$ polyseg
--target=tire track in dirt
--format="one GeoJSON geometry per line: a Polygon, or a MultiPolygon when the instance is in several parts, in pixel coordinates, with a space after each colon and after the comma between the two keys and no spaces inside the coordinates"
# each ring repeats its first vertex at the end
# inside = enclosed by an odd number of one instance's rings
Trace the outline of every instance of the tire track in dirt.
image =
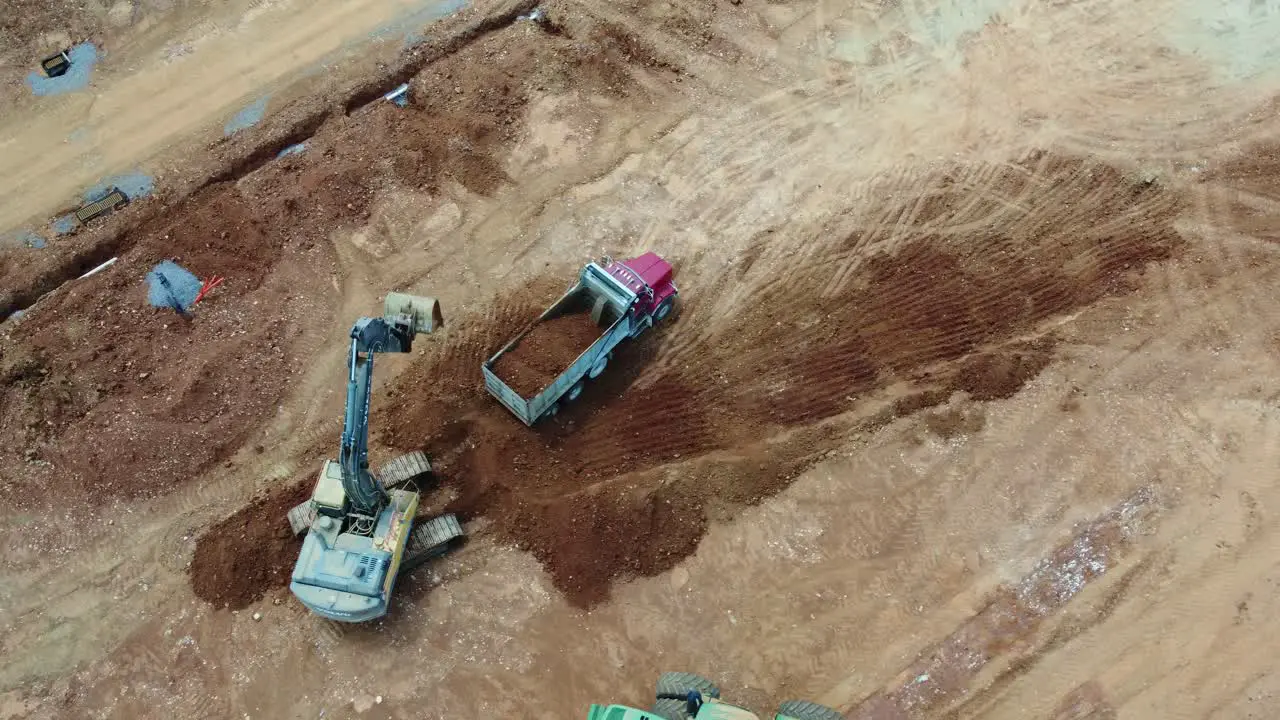
{"type": "Polygon", "coordinates": [[[1184,264],[1182,272],[1170,275],[1158,286],[1166,312],[1201,322],[1207,317],[1215,321],[1207,323],[1197,339],[1214,346],[1226,347],[1236,343],[1224,330],[1242,315],[1265,316],[1272,308],[1252,301],[1256,296],[1241,284],[1258,275],[1259,268],[1274,262],[1277,249],[1275,241],[1280,235],[1280,213],[1270,212],[1280,205],[1280,194],[1272,190],[1274,177],[1280,172],[1280,145],[1273,136],[1259,141],[1246,143],[1230,154],[1219,153],[1188,174],[1187,208],[1184,214],[1187,226],[1197,239],[1189,262],[1184,264]],[[1214,298],[1214,302],[1206,303],[1198,299],[1206,296],[1214,298]]]}
{"type": "MultiPolygon", "coordinates": [[[[1247,339],[1227,334],[1218,329],[1231,327],[1230,319],[1253,315],[1263,318],[1274,315],[1273,307],[1258,301],[1259,263],[1274,263],[1275,254],[1250,252],[1264,247],[1264,243],[1217,230],[1229,218],[1210,216],[1204,188],[1192,188],[1186,195],[1180,223],[1191,224],[1189,246],[1179,262],[1151,267],[1143,284],[1143,301],[1127,311],[1139,330],[1160,335],[1128,337],[1121,341],[1132,346],[1124,361],[1113,365],[1092,365],[1082,378],[1079,367],[1071,373],[1073,384],[1091,390],[1100,386],[1125,387],[1123,382],[1102,382],[1108,376],[1141,374],[1134,370],[1180,346],[1190,354],[1229,352],[1251,344],[1247,339]],[[1169,329],[1176,327],[1179,338],[1170,342],[1169,329]],[[1197,286],[1198,275],[1213,287],[1197,286]],[[1163,350],[1148,346],[1165,340],[1163,350]]],[[[1144,556],[1106,589],[1106,597],[1081,611],[1068,611],[1067,619],[1034,640],[1012,650],[962,691],[920,698],[908,695],[914,675],[905,671],[892,686],[900,701],[876,707],[877,695],[858,708],[850,717],[980,717],[988,706],[1017,707],[1006,702],[1002,690],[1080,632],[1103,621],[1116,602],[1121,602],[1129,585],[1150,567],[1144,556]]],[[[1165,401],[1151,400],[1166,397],[1159,389],[1131,387],[1134,401],[1143,402],[1149,416],[1168,419],[1150,439],[1169,431],[1181,465],[1197,470],[1179,480],[1180,489],[1191,492],[1186,483],[1222,481],[1233,461],[1232,435],[1210,409],[1194,413],[1171,395],[1165,401]]],[[[1044,421],[1055,416],[1024,404],[1014,406],[1030,426],[1023,437],[1038,437],[1048,431],[1044,421]]],[[[1258,437],[1269,437],[1263,431],[1268,415],[1244,410],[1258,437]]],[[[1222,387],[1223,398],[1249,391],[1245,388],[1222,387]]],[[[1233,526],[1218,519],[1211,534],[1233,526]]],[[[1246,153],[1250,163],[1261,154],[1255,149],[1246,153]]],[[[1223,605],[1239,598],[1222,592],[1223,605]]],[[[1060,657],[1080,656],[1078,651],[1057,652],[1060,657]]],[[[968,623],[951,638],[966,637],[968,623]]],[[[1088,423],[1102,419],[1077,416],[1076,421],[1088,423]]],[[[1211,562],[1215,568],[1227,567],[1216,556],[1211,562]]],[[[1064,399],[1062,410],[1076,412],[1067,403],[1070,397],[1064,399]]],[[[1092,667],[1083,673],[1106,672],[1092,667]]],[[[1218,607],[1216,596],[1207,606],[1218,607]]],[[[1222,401],[1237,406],[1239,399],[1222,401]]],[[[1084,462],[1072,456],[1073,465],[1084,462]]]]}
{"type": "Polygon", "coordinates": [[[1134,537],[1152,521],[1160,503],[1151,488],[1143,488],[1103,516],[1078,527],[1069,541],[1060,545],[1015,584],[994,591],[982,609],[949,636],[923,652],[890,686],[863,701],[846,714],[851,720],[920,717],[943,713],[964,695],[975,677],[991,664],[1023,644],[1034,640],[1045,620],[1062,608],[1088,585],[1115,567],[1129,550],[1134,537]]]}
{"type": "Polygon", "coordinates": [[[435,455],[466,435],[468,448],[440,470],[460,490],[456,511],[489,517],[499,538],[533,551],[574,601],[588,604],[604,597],[613,577],[661,572],[695,547],[713,500],[718,517],[773,493],[832,441],[828,431],[804,427],[844,414],[860,400],[898,382],[915,389],[885,408],[883,421],[937,404],[958,389],[981,401],[1009,396],[1052,359],[1052,339],[1035,339],[1045,323],[1109,295],[1133,289],[1131,274],[1178,251],[1182,240],[1171,228],[1178,198],[1159,186],[1134,184],[1113,168],[1080,158],[1034,153],[1006,165],[956,168],[915,179],[931,198],[922,204],[914,193],[821,229],[822,235],[804,238],[811,252],[800,264],[786,256],[785,245],[766,232],[745,254],[743,281],[685,293],[695,298],[662,328],[620,348],[608,373],[555,420],[527,430],[482,391],[478,365],[559,294],[549,288],[517,290],[484,314],[473,316],[410,369],[399,388],[419,388],[393,409],[385,442],[400,449],[423,447],[435,455]],[[432,377],[454,378],[423,394],[432,377]]]}
{"type": "MultiPolygon", "coordinates": [[[[906,246],[936,246],[940,251],[969,257],[965,262],[981,270],[1010,270],[1033,259],[1050,267],[1061,265],[1086,285],[1130,262],[1119,229],[1152,227],[1167,236],[1159,218],[1173,211],[1168,195],[1158,192],[1134,201],[1112,198],[1111,193],[1129,193],[1133,186],[1115,171],[1083,161],[1036,154],[1004,166],[965,166],[876,185],[872,196],[919,198],[902,204],[890,201],[862,212],[864,218],[823,229],[824,236],[799,238],[765,237],[756,242],[768,245],[759,255],[778,257],[777,265],[767,265],[772,276],[756,291],[744,281],[723,296],[708,292],[698,299],[699,319],[735,314],[737,308],[773,301],[794,286],[822,287],[821,297],[835,306],[847,299],[853,273],[877,253],[887,253],[906,246]],[[800,262],[787,257],[788,251],[798,245],[800,262]],[[1037,192],[1047,195],[1032,203],[1026,199],[1037,192]],[[997,181],[1005,188],[993,193],[988,190],[997,181]]],[[[919,315],[935,302],[931,283],[945,288],[958,268],[938,268],[913,280],[900,299],[903,313],[919,315]]],[[[1022,290],[1033,305],[1057,308],[1072,290],[1055,271],[1035,269],[1043,288],[1029,284],[1022,290]]],[[[690,364],[714,334],[715,323],[700,321],[701,336],[664,355],[662,367],[690,364]]],[[[996,301],[1005,291],[998,282],[977,294],[977,306],[996,301]]]]}
{"type": "Polygon", "coordinates": [[[655,172],[664,184],[673,183],[682,189],[675,198],[671,212],[654,219],[642,237],[646,244],[671,234],[673,221],[686,225],[693,221],[692,207],[706,204],[705,194],[712,193],[714,202],[703,211],[703,218],[721,218],[744,209],[739,194],[768,180],[775,170],[806,156],[810,148],[803,140],[811,136],[820,122],[834,114],[852,112],[863,105],[863,93],[854,86],[832,84],[825,80],[815,80],[777,90],[742,107],[730,110],[727,117],[696,121],[684,140],[666,151],[667,161],[655,172]]]}
{"type": "Polygon", "coordinates": [[[1241,234],[1271,242],[1280,241],[1280,192],[1276,189],[1275,178],[1280,175],[1280,140],[1270,139],[1251,143],[1238,154],[1211,165],[1201,176],[1204,191],[1201,195],[1204,217],[1212,224],[1224,225],[1241,234]]]}
{"type": "MultiPolygon", "coordinates": [[[[935,38],[917,32],[908,42],[910,52],[900,53],[888,67],[862,66],[854,83],[850,73],[834,73],[823,49],[836,21],[849,11],[829,12],[824,1],[818,3],[814,16],[814,35],[824,62],[824,76],[779,89],[729,113],[728,117],[707,122],[685,142],[672,148],[660,177],[683,176],[687,192],[678,197],[672,212],[667,215],[683,225],[694,223],[718,228],[750,206],[742,201],[742,194],[762,184],[761,172],[805,165],[819,158],[826,167],[858,167],[858,131],[846,128],[849,117],[873,102],[904,96],[915,78],[938,62],[940,51],[955,55],[961,50],[961,35],[935,38]],[[844,136],[844,142],[833,141],[818,130],[844,136]]],[[[906,37],[898,27],[920,29],[938,22],[937,12],[924,13],[913,3],[883,9],[889,16],[862,17],[863,24],[874,24],[881,38],[875,45],[892,45],[906,37]]],[[[647,242],[671,233],[672,221],[657,217],[644,237],[647,242]]],[[[841,178],[836,174],[824,180],[824,184],[838,184],[841,178]]]]}

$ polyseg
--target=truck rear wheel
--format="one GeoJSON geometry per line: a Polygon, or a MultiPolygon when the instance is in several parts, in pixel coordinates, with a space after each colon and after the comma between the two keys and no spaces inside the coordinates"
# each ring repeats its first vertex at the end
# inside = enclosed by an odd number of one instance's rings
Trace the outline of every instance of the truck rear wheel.
{"type": "Polygon", "coordinates": [[[572,386],[565,396],[565,401],[574,401],[580,396],[584,388],[584,381],[580,380],[572,386]]]}
{"type": "Polygon", "coordinates": [[[705,697],[720,698],[720,689],[708,679],[692,673],[678,672],[666,672],[661,675],[657,683],[657,691],[656,695],[658,699],[677,699],[685,702],[690,691],[697,690],[705,697]]]}
{"type": "Polygon", "coordinates": [[[610,359],[611,353],[607,353],[599,357],[588,373],[589,378],[594,380],[600,376],[605,370],[610,359]]]}
{"type": "Polygon", "coordinates": [[[810,702],[793,700],[784,702],[779,706],[778,714],[797,720],[846,720],[842,714],[830,708],[810,702]]]}

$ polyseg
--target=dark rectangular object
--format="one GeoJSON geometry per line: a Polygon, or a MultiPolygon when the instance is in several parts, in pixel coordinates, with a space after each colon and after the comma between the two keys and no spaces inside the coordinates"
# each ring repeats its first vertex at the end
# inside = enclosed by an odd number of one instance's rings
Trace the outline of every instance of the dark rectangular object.
{"type": "Polygon", "coordinates": [[[86,224],[92,220],[110,213],[126,204],[128,200],[127,196],[117,188],[113,188],[103,198],[85,205],[76,212],[76,216],[80,223],[86,224]]]}
{"type": "Polygon", "coordinates": [[[41,63],[42,68],[47,76],[51,78],[62,76],[67,72],[71,64],[68,54],[64,51],[45,59],[41,63]]]}

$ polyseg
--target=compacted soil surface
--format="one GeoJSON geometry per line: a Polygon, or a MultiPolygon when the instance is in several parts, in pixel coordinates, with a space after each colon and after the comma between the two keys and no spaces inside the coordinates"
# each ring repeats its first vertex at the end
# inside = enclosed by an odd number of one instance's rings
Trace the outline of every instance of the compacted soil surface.
{"type": "Polygon", "coordinates": [[[0,376],[1,718],[268,718],[577,717],[593,702],[647,705],[661,670],[692,670],[717,679],[726,697],[768,714],[780,700],[804,698],[870,719],[1272,717],[1280,713],[1275,532],[1280,317],[1272,290],[1280,280],[1280,128],[1274,117],[1280,66],[1254,39],[1277,31],[1264,8],[1229,14],[1209,3],[1033,2],[592,2],[521,3],[278,3],[19,5],[0,26],[10,112],[0,125],[0,376]],[[398,582],[388,617],[354,627],[319,621],[286,590],[300,544],[284,517],[339,448],[350,324],[377,313],[390,290],[439,298],[446,321],[402,355],[379,355],[370,415],[372,464],[425,449],[435,469],[420,513],[458,512],[471,541],[398,582]],[[652,251],[673,262],[682,302],[672,317],[616,350],[605,373],[553,416],[529,429],[484,390],[480,364],[527,329],[494,371],[526,398],[543,389],[604,331],[580,312],[533,324],[591,258],[652,251]],[[153,179],[156,192],[66,236],[46,230],[96,180],[135,169],[153,179]],[[31,96],[26,57],[82,40],[104,49],[89,87],[62,96],[31,96]],[[147,271],[167,259],[218,285],[185,316],[148,304],[147,271]],[[231,116],[263,97],[265,118],[229,132],[231,116]],[[403,82],[410,86],[403,106],[381,98],[403,82]]]}

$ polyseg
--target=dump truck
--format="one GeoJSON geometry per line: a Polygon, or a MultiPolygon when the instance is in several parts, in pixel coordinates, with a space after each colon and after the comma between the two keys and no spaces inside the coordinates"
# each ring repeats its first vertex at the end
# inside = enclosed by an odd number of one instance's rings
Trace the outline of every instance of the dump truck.
{"type": "MultiPolygon", "coordinates": [[[[720,699],[720,690],[713,682],[696,674],[684,672],[666,672],[661,675],[657,684],[654,702],[650,710],[643,710],[624,705],[590,705],[587,720],[761,720],[760,716],[748,710],[731,704],[720,699]]],[[[793,700],[781,703],[772,720],[845,720],[844,716],[834,709],[807,701],[793,700]]]]}
{"type": "Polygon", "coordinates": [[[556,414],[564,404],[579,398],[587,381],[597,379],[606,369],[616,348],[624,341],[635,338],[671,314],[678,294],[671,264],[652,251],[631,259],[618,261],[607,258],[587,264],[579,273],[576,283],[529,326],[481,365],[486,389],[527,426],[556,414]]]}

